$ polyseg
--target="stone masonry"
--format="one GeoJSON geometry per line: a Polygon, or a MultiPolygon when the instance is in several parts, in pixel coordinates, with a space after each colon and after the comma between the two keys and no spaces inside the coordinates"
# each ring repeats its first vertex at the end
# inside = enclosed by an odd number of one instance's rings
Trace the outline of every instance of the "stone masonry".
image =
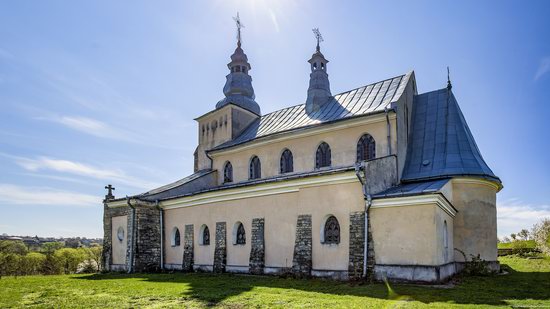
{"type": "Polygon", "coordinates": [[[305,215],[299,215],[297,221],[296,232],[296,236],[293,257],[293,273],[299,276],[310,276],[312,269],[312,216],[309,214],[305,215]]]}
{"type": "Polygon", "coordinates": [[[358,279],[362,277],[363,273],[364,249],[364,245],[365,241],[364,237],[365,233],[365,216],[364,212],[351,212],[350,215],[350,224],[349,229],[350,233],[349,242],[349,260],[348,273],[350,279],[358,279]]]}
{"type": "Polygon", "coordinates": [[[189,225],[185,225],[184,236],[184,249],[182,265],[182,270],[185,272],[189,272],[193,271],[194,253],[194,228],[193,223],[189,225]]]}
{"type": "Polygon", "coordinates": [[[127,216],[128,214],[129,207],[108,208],[106,203],[104,203],[104,215],[103,219],[104,231],[103,247],[102,256],[102,269],[105,271],[111,271],[112,251],[112,217],[121,216],[127,216]]]}
{"type": "MultiPolygon", "coordinates": [[[[367,224],[368,228],[367,243],[368,247],[367,258],[367,272],[366,276],[368,281],[372,282],[374,279],[374,270],[376,261],[375,260],[375,256],[374,243],[372,234],[372,230],[370,222],[368,219],[367,224]]],[[[370,218],[370,214],[368,214],[369,216],[369,220],[370,218]]]]}
{"type": "Polygon", "coordinates": [[[160,270],[160,259],[161,251],[160,242],[161,234],[159,221],[160,219],[160,214],[158,209],[153,206],[136,206],[136,222],[134,256],[134,272],[148,272],[160,270]]]}
{"type": "Polygon", "coordinates": [[[251,243],[251,250],[249,259],[249,263],[250,273],[255,274],[263,274],[265,265],[265,254],[264,231],[264,218],[255,218],[252,220],[251,243]]]}
{"type": "Polygon", "coordinates": [[[217,222],[216,225],[215,240],[214,263],[213,267],[213,271],[218,273],[225,272],[227,256],[226,243],[227,245],[226,226],[226,222],[217,222]]]}

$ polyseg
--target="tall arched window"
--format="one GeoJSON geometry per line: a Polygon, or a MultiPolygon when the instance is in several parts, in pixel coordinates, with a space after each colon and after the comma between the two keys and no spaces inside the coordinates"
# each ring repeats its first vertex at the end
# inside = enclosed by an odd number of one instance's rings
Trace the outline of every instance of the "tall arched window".
{"type": "Polygon", "coordinates": [[[180,246],[180,233],[178,228],[176,227],[174,227],[172,233],[171,241],[171,245],[174,247],[176,246],[180,246]]]}
{"type": "Polygon", "coordinates": [[[293,157],[292,153],[289,149],[285,149],[282,154],[280,160],[280,174],[293,172],[293,157]]]}
{"type": "Polygon", "coordinates": [[[338,221],[335,216],[331,215],[332,216],[329,216],[325,222],[323,234],[323,243],[326,244],[339,244],[340,240],[340,227],[338,221]]]}
{"type": "Polygon", "coordinates": [[[201,227],[199,238],[199,244],[202,245],[210,245],[210,235],[209,230],[207,225],[203,224],[201,227]]]}
{"type": "Polygon", "coordinates": [[[375,146],[375,142],[374,138],[370,135],[368,134],[364,134],[359,140],[357,144],[357,162],[374,159],[376,157],[375,146]]]}
{"type": "Polygon", "coordinates": [[[261,165],[260,160],[257,156],[253,156],[250,162],[249,175],[249,179],[257,179],[261,178],[261,165]]]}
{"type": "Polygon", "coordinates": [[[246,244],[246,236],[244,226],[241,222],[236,222],[234,226],[233,233],[233,244],[238,245],[242,245],[246,244]]]}
{"type": "Polygon", "coordinates": [[[323,142],[318,146],[316,154],[316,168],[319,168],[331,166],[331,151],[330,147],[327,143],[323,142]]]}
{"type": "Polygon", "coordinates": [[[233,172],[232,165],[229,161],[225,163],[224,170],[224,183],[228,183],[233,181],[233,172]]]}

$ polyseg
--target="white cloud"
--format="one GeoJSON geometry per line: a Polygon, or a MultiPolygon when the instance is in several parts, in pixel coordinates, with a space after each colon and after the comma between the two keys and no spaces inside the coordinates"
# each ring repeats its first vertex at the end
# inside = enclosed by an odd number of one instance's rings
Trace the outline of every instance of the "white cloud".
{"type": "Polygon", "coordinates": [[[67,191],[63,191],[50,188],[40,187],[25,187],[9,184],[0,184],[0,203],[15,205],[38,205],[61,206],[86,207],[98,207],[102,202],[101,197],[73,192],[67,191]]]}
{"type": "Polygon", "coordinates": [[[94,119],[83,117],[79,117],[64,116],[48,119],[66,126],[73,129],[95,136],[105,138],[119,140],[132,141],[133,139],[131,136],[130,132],[125,132],[119,128],[115,128],[103,122],[94,119]]]}
{"type": "Polygon", "coordinates": [[[34,172],[43,171],[52,171],[71,174],[86,177],[104,180],[111,182],[115,184],[117,183],[143,189],[149,189],[160,186],[156,183],[146,182],[128,175],[121,170],[117,169],[107,169],[67,160],[62,160],[45,157],[40,157],[36,159],[25,158],[19,157],[15,157],[15,162],[24,169],[34,172]]]}
{"type": "Polygon", "coordinates": [[[516,233],[523,229],[530,230],[534,224],[538,222],[543,218],[547,217],[550,218],[550,205],[533,205],[524,203],[517,199],[512,199],[497,203],[497,219],[498,233],[499,237],[508,236],[512,233],[516,233]]]}
{"type": "Polygon", "coordinates": [[[541,60],[538,68],[534,78],[535,81],[547,73],[550,72],[550,56],[542,59],[541,60]]]}

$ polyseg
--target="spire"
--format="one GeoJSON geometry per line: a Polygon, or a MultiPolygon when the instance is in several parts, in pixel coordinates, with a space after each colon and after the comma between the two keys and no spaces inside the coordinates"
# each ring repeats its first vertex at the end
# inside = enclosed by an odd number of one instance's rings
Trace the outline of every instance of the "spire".
{"type": "Polygon", "coordinates": [[[450,91],[452,88],[452,86],[450,78],[450,70],[448,65],[447,67],[448,78],[447,85],[447,89],[450,91]]]}
{"type": "Polygon", "coordinates": [[[240,20],[239,14],[237,12],[237,16],[233,18],[236,24],[237,30],[237,47],[232,55],[230,56],[231,62],[227,65],[230,72],[226,77],[226,82],[223,89],[225,97],[216,104],[216,108],[220,108],[231,103],[237,105],[258,115],[261,115],[260,106],[254,101],[255,97],[254,90],[252,86],[252,79],[248,72],[251,68],[247,56],[241,47],[241,29],[245,27],[240,20]]]}
{"type": "Polygon", "coordinates": [[[313,31],[317,42],[316,51],[308,62],[310,63],[311,67],[310,79],[306,104],[306,112],[311,113],[317,111],[325,104],[330,101],[331,97],[330,85],[327,72],[327,63],[329,62],[320,51],[320,44],[323,40],[322,36],[318,28],[314,28],[313,31]]]}

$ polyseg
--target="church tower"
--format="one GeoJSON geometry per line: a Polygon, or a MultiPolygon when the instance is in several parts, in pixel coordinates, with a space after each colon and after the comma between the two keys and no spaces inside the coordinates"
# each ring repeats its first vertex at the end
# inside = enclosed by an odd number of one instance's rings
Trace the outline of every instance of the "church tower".
{"type": "Polygon", "coordinates": [[[323,39],[318,29],[313,29],[317,42],[316,51],[308,61],[311,67],[311,71],[308,91],[306,103],[306,112],[309,114],[317,111],[322,108],[323,105],[330,101],[332,95],[330,89],[330,85],[327,72],[327,65],[328,61],[320,51],[320,43],[323,39]]]}
{"type": "Polygon", "coordinates": [[[238,15],[234,18],[237,28],[237,47],[232,55],[230,56],[231,60],[227,65],[229,70],[223,90],[225,97],[216,104],[215,109],[195,119],[199,125],[198,136],[199,134],[199,144],[194,154],[195,160],[195,171],[211,168],[211,161],[207,154],[208,151],[217,146],[236,138],[239,134],[255,120],[261,116],[260,106],[255,100],[254,90],[252,86],[252,79],[249,73],[251,66],[246,55],[241,47],[241,29],[243,26],[238,15]]]}

